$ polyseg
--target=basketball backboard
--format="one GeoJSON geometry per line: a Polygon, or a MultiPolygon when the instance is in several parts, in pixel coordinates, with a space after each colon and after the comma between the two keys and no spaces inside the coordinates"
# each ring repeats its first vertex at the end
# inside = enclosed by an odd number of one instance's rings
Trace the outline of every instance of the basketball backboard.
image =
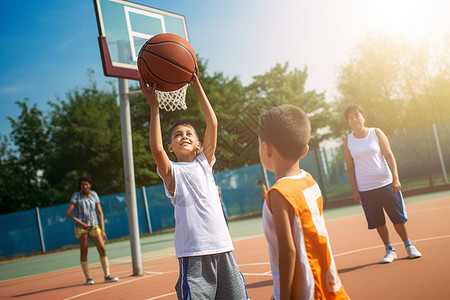
{"type": "Polygon", "coordinates": [[[187,28],[184,16],[127,1],[119,0],[94,0],[94,4],[96,13],[99,33],[99,43],[103,66],[105,76],[115,77],[129,79],[138,79],[137,63],[137,56],[142,46],[148,39],[157,34],[162,33],[174,33],[188,40],[187,28]]]}

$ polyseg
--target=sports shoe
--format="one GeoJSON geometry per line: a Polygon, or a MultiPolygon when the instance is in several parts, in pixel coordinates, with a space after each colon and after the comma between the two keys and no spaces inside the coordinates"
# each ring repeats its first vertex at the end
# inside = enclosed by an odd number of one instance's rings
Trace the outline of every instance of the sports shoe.
{"type": "Polygon", "coordinates": [[[413,259],[416,258],[420,258],[422,255],[416,248],[414,245],[409,245],[411,246],[406,247],[406,250],[409,258],[413,259]]]}
{"type": "Polygon", "coordinates": [[[116,277],[113,277],[109,275],[110,276],[105,277],[105,283],[116,282],[120,279],[116,277]]]}
{"type": "Polygon", "coordinates": [[[85,285],[94,285],[94,282],[92,278],[87,278],[86,281],[85,285]]]}
{"type": "Polygon", "coordinates": [[[381,259],[381,263],[390,263],[397,259],[397,255],[395,249],[388,249],[385,254],[382,260],[381,259]]]}

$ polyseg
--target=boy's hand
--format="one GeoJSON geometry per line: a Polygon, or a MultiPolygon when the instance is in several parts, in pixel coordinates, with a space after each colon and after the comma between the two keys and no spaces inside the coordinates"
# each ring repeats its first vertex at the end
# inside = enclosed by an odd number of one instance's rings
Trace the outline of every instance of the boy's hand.
{"type": "Polygon", "coordinates": [[[140,74],[139,77],[139,84],[141,89],[151,108],[157,108],[159,107],[159,103],[156,97],[155,91],[156,87],[156,82],[152,87],[146,84],[140,74]]]}
{"type": "Polygon", "coordinates": [[[200,85],[199,79],[197,73],[194,73],[189,84],[195,89],[197,89],[200,85]]]}

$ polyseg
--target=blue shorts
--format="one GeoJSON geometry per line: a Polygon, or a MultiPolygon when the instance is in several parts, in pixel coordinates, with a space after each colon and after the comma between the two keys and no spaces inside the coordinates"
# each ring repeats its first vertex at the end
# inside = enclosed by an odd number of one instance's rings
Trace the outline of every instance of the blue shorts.
{"type": "Polygon", "coordinates": [[[396,194],[393,193],[391,184],[380,188],[364,192],[360,192],[360,195],[362,203],[369,229],[374,229],[379,227],[385,225],[385,217],[383,209],[385,210],[393,224],[399,224],[407,222],[407,214],[401,191],[396,194]]]}

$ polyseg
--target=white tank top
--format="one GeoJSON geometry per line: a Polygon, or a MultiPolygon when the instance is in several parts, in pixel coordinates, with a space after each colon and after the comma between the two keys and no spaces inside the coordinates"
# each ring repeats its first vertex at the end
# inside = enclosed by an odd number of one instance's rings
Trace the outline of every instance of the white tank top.
{"type": "Polygon", "coordinates": [[[381,151],[376,133],[375,128],[369,128],[369,131],[366,137],[362,138],[356,138],[353,133],[348,135],[348,148],[353,159],[355,167],[356,182],[359,191],[368,191],[382,187],[392,183],[392,175],[385,159],[381,151]]]}
{"type": "MultiPolygon", "coordinates": [[[[221,206],[220,200],[212,172],[212,166],[210,166],[206,157],[203,152],[192,162],[171,162],[172,170],[172,174],[175,181],[175,187],[174,196],[171,195],[164,184],[166,195],[171,201],[175,208],[174,213],[176,223],[174,241],[176,253],[176,258],[190,256],[196,256],[214,254],[226,252],[234,250],[232,242],[221,206]]],[[[212,164],[214,166],[215,157],[212,164]]],[[[158,169],[158,174],[162,178],[160,174],[158,169]]]]}

